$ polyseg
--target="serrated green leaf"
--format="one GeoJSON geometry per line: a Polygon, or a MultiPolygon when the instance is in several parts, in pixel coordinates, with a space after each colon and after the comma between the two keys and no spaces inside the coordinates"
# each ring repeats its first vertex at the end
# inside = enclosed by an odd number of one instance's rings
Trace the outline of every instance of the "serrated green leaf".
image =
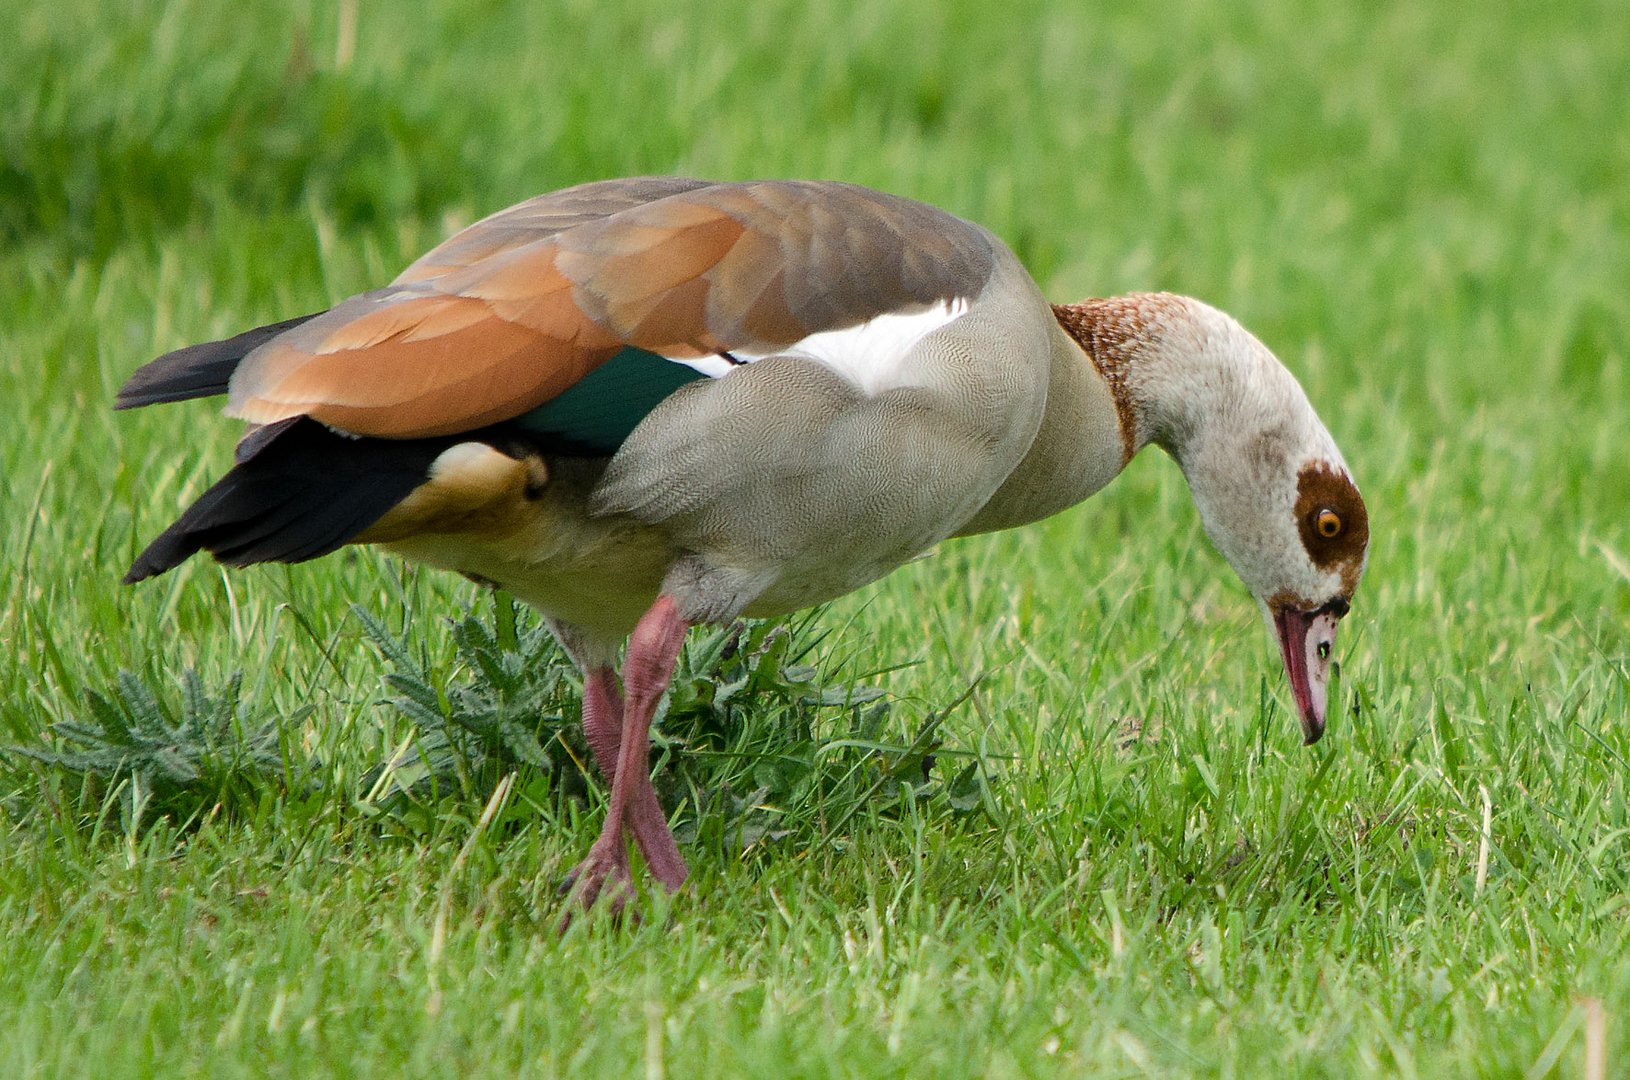
{"type": "Polygon", "coordinates": [[[983,800],[983,782],[977,762],[970,762],[952,779],[946,790],[948,800],[953,809],[962,812],[967,812],[978,808],[983,800]]]}

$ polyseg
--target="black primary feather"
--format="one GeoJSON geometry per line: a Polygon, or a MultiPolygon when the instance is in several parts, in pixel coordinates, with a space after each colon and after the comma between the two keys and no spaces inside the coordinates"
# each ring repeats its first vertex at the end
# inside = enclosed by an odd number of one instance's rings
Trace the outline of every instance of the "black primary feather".
{"type": "Polygon", "coordinates": [[[227,391],[230,377],[243,358],[256,347],[322,313],[317,312],[252,329],[223,340],[194,345],[164,354],[136,370],[118,392],[114,408],[126,409],[167,402],[219,395],[227,391]]]}
{"type": "Polygon", "coordinates": [[[431,463],[449,446],[481,435],[411,440],[354,439],[302,416],[253,431],[239,450],[238,463],[137,556],[123,580],[129,584],[166,572],[203,549],[223,563],[239,567],[262,562],[301,562],[332,552],[350,541],[426,480],[431,463]]]}

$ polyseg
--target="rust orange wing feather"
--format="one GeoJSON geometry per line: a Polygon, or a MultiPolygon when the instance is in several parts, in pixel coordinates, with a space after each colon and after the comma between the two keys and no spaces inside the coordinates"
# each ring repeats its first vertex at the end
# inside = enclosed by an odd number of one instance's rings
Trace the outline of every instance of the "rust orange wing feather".
{"type": "Polygon", "coordinates": [[[858,324],[886,312],[919,309],[951,297],[976,295],[992,266],[990,239],[982,230],[923,204],[837,183],[782,181],[715,184],[662,177],[590,184],[519,204],[463,231],[415,262],[390,287],[353,298],[268,342],[249,355],[232,379],[228,412],[261,425],[304,414],[348,433],[396,439],[454,434],[522,414],[563,392],[627,345],[677,359],[737,350],[767,354],[820,331],[858,324]]]}

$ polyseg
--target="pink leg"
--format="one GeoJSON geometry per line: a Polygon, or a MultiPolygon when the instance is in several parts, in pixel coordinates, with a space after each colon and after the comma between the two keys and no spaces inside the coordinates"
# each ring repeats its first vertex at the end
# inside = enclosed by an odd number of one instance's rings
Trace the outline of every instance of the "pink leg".
{"type": "Polygon", "coordinates": [[[614,780],[621,737],[623,714],[622,696],[611,667],[601,667],[585,672],[583,687],[583,727],[585,736],[597,765],[609,786],[614,780]]]}
{"type": "MultiPolygon", "coordinates": [[[[617,910],[626,903],[632,887],[623,833],[626,821],[655,876],[670,888],[678,888],[687,872],[662,814],[648,775],[649,727],[656,708],[671,679],[673,667],[688,626],[669,597],[661,596],[641,619],[630,637],[624,668],[625,703],[615,761],[611,768],[611,797],[603,829],[584,860],[572,873],[574,899],[585,906],[591,905],[609,886],[609,896],[617,910]]],[[[591,746],[603,772],[610,754],[609,725],[611,717],[600,700],[591,706],[586,692],[585,707],[594,711],[594,719],[585,718],[591,746]]],[[[590,678],[590,684],[600,683],[595,692],[597,699],[609,685],[609,679],[590,678]]]]}
{"type": "MultiPolygon", "coordinates": [[[[584,679],[583,719],[585,735],[597,764],[608,785],[614,786],[622,737],[624,705],[613,671],[607,666],[586,672],[584,679]]],[[[635,780],[642,780],[633,794],[628,817],[628,826],[652,874],[669,890],[677,890],[689,873],[670,831],[647,771],[635,780]]]]}

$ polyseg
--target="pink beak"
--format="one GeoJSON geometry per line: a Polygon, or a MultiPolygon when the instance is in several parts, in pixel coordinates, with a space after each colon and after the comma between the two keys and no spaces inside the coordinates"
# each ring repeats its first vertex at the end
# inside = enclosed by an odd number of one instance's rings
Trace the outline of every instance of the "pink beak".
{"type": "Polygon", "coordinates": [[[1329,667],[1338,622],[1348,609],[1346,598],[1339,597],[1317,609],[1306,611],[1287,606],[1271,612],[1285,667],[1302,725],[1305,744],[1310,745],[1318,741],[1325,729],[1329,667]]]}

